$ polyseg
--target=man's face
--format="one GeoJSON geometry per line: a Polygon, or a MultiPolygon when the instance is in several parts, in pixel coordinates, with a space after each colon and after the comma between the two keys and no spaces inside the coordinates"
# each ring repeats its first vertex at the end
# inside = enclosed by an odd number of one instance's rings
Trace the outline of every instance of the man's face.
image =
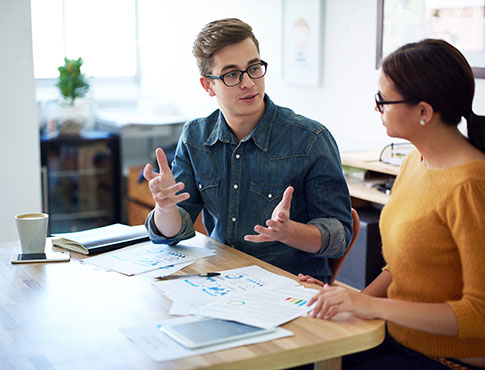
{"type": "MultiPolygon", "coordinates": [[[[227,121],[235,121],[240,122],[246,120],[259,119],[262,115],[264,111],[264,92],[265,90],[264,77],[257,79],[252,79],[244,72],[242,81],[238,85],[231,87],[227,87],[220,79],[212,80],[206,77],[201,77],[201,83],[210,96],[215,96],[222,111],[227,121]]],[[[261,61],[257,48],[250,37],[240,42],[224,47],[215,53],[213,57],[213,68],[210,74],[219,76],[225,73],[236,70],[246,70],[249,66],[261,61]]]]}

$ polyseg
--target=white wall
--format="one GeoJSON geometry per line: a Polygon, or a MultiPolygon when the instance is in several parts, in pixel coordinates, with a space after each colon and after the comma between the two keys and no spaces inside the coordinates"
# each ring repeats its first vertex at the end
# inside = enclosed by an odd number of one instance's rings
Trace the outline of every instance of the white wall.
{"type": "MultiPolygon", "coordinates": [[[[330,129],[342,150],[374,149],[379,148],[391,142],[380,123],[379,114],[374,111],[374,95],[377,89],[377,72],[375,68],[377,8],[377,0],[321,0],[324,4],[323,59],[323,85],[317,88],[288,85],[282,79],[282,0],[179,0],[169,3],[157,0],[144,0],[140,2],[143,21],[140,28],[142,58],[144,78],[142,82],[144,94],[154,96],[160,101],[176,105],[190,117],[205,116],[217,107],[215,100],[207,96],[199,85],[199,77],[194,58],[191,53],[192,43],[203,25],[213,20],[225,17],[238,17],[251,25],[260,43],[261,57],[270,64],[266,78],[266,91],[277,104],[289,107],[299,113],[319,121],[330,129]]],[[[485,80],[476,80],[477,86],[474,109],[476,113],[485,114],[485,80]]]]}
{"type": "MultiPolygon", "coordinates": [[[[181,111],[191,117],[205,116],[216,108],[216,102],[205,94],[199,84],[199,77],[195,61],[191,53],[192,44],[197,34],[206,23],[224,17],[238,17],[252,25],[261,47],[261,57],[270,64],[266,80],[267,92],[277,104],[290,107],[299,113],[320,121],[330,129],[342,150],[378,148],[390,142],[381,126],[378,114],[374,112],[373,96],[376,90],[375,52],[377,0],[323,0],[325,17],[322,39],[324,50],[322,87],[314,88],[288,85],[282,79],[282,0],[178,0],[174,1],[140,0],[140,13],[143,20],[140,26],[140,48],[143,67],[142,96],[177,106],[181,111]]],[[[31,44],[30,0],[0,0],[0,130],[0,241],[17,239],[13,217],[17,212],[41,210],[38,127],[36,120],[31,44]]],[[[485,114],[485,79],[476,80],[475,113],[485,114]]]]}
{"type": "Polygon", "coordinates": [[[39,139],[34,87],[31,39],[30,0],[0,0],[0,48],[1,52],[0,65],[0,241],[7,241],[18,240],[14,216],[20,212],[41,211],[41,193],[39,139]]]}

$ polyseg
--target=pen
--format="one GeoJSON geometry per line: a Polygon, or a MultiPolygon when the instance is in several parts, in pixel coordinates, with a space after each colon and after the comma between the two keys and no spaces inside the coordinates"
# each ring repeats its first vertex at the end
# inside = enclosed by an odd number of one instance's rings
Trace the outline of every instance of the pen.
{"type": "Polygon", "coordinates": [[[207,273],[193,274],[181,275],[177,275],[161,276],[156,278],[163,280],[177,279],[181,278],[200,277],[213,277],[221,275],[221,273],[217,272],[208,272],[207,273]]]}

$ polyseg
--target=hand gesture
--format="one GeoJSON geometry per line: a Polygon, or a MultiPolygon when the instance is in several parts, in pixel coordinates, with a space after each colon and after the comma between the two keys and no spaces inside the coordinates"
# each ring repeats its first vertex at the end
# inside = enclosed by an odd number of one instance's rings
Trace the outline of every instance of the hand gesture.
{"type": "Polygon", "coordinates": [[[160,211],[165,212],[172,210],[175,205],[180,202],[189,198],[189,193],[176,194],[185,187],[183,183],[176,183],[173,175],[169,167],[165,153],[161,148],[156,148],[156,154],[157,160],[160,172],[158,173],[154,172],[152,166],[149,164],[146,165],[143,172],[144,176],[147,181],[154,200],[156,204],[156,208],[160,211]]]}
{"type": "Polygon", "coordinates": [[[283,194],[282,200],[280,202],[273,211],[271,219],[266,221],[266,227],[259,225],[254,226],[254,231],[260,235],[245,235],[244,240],[253,242],[284,241],[289,233],[289,226],[291,221],[289,217],[292,197],[294,188],[290,185],[283,194]]]}

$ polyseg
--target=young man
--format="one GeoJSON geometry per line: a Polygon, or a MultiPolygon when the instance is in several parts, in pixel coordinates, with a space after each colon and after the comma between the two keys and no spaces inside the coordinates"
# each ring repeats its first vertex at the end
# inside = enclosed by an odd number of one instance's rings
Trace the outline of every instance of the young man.
{"type": "Polygon", "coordinates": [[[260,59],[259,46],[250,26],[240,20],[231,18],[212,22],[205,26],[196,39],[193,49],[201,75],[200,82],[206,92],[217,99],[220,108],[209,116],[186,123],[177,148],[171,172],[162,148],[155,150],[161,173],[155,173],[150,165],[145,166],[144,174],[157,205],[147,218],[146,225],[153,242],[175,244],[194,235],[193,222],[201,210],[204,223],[210,237],[293,273],[305,273],[329,281],[331,273],[326,257],[336,258],[343,254],[352,236],[352,224],[350,198],[342,172],[337,146],[329,131],[321,124],[301,116],[286,108],[276,106],[265,93],[264,77],[268,64],[260,59]]]}

